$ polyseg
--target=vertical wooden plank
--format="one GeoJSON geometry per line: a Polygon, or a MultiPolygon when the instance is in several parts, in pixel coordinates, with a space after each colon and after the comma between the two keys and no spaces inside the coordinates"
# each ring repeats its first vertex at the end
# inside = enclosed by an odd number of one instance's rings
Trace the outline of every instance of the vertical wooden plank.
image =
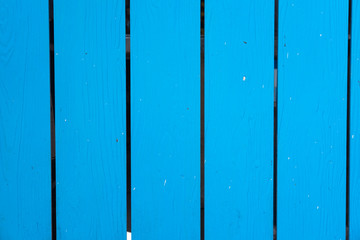
{"type": "Polygon", "coordinates": [[[349,210],[350,224],[349,229],[350,239],[353,240],[360,239],[360,160],[359,162],[360,156],[360,0],[352,0],[352,13],[351,56],[351,80],[350,99],[351,97],[350,106],[350,156],[350,203],[349,210]]]}
{"type": "Polygon", "coordinates": [[[184,0],[161,0],[151,1],[133,0],[131,4],[131,121],[132,191],[132,237],[137,240],[188,239],[200,239],[200,233],[200,1],[184,0]]]}
{"type": "Polygon", "coordinates": [[[279,0],[279,28],[278,115],[278,216],[277,232],[278,240],[289,239],[345,239],[346,193],[346,143],[347,75],[348,10],[348,1],[308,0],[279,0]]]}
{"type": "Polygon", "coordinates": [[[12,1],[0,0],[0,239],[51,239],[51,189],[50,146],[50,107],[49,44],[48,1],[28,1],[24,0],[12,1]]]}
{"type": "Polygon", "coordinates": [[[274,62],[274,1],[262,0],[251,1],[243,0],[229,0],[225,1],[207,0],[205,4],[205,239],[273,239],[273,136],[274,62]]]}
{"type": "Polygon", "coordinates": [[[55,46],[55,79],[56,129],[57,217],[57,233],[58,239],[126,239],[126,93],[125,64],[125,0],[103,1],[75,1],[54,0],[55,46]]]}

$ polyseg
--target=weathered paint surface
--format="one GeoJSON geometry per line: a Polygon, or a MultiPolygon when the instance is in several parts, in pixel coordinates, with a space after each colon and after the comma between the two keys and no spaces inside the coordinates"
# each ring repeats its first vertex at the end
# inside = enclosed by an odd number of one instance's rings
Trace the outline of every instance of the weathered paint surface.
{"type": "Polygon", "coordinates": [[[352,13],[351,56],[351,84],[350,95],[351,99],[350,104],[350,138],[349,140],[350,146],[350,204],[349,208],[350,226],[349,225],[350,233],[350,240],[360,239],[360,27],[360,0],[352,0],[352,13]]]}
{"type": "Polygon", "coordinates": [[[298,239],[345,239],[346,193],[346,131],[347,85],[348,6],[348,1],[308,0],[296,1],[280,0],[279,4],[278,105],[278,189],[277,240],[298,239]]]}
{"type": "Polygon", "coordinates": [[[51,239],[51,203],[50,148],[50,107],[49,44],[48,6],[47,1],[36,0],[32,1],[21,0],[15,1],[0,0],[0,239],[51,239]]]}
{"type": "Polygon", "coordinates": [[[58,239],[126,239],[126,123],[125,58],[125,0],[107,1],[72,1],[54,0],[55,44],[55,76],[56,132],[57,224],[57,233],[58,239]]]}
{"type": "Polygon", "coordinates": [[[273,239],[273,153],[274,59],[274,1],[262,0],[251,1],[239,0],[218,1],[214,0],[207,0],[205,4],[205,239],[273,239]]]}
{"type": "Polygon", "coordinates": [[[200,1],[185,0],[181,1],[175,0],[146,1],[134,0],[131,5],[131,133],[132,219],[132,238],[138,240],[171,240],[200,239],[200,1]]]}

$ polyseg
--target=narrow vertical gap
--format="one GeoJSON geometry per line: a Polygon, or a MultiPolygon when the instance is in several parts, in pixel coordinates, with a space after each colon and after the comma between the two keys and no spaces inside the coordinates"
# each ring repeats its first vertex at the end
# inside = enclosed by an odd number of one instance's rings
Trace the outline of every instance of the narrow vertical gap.
{"type": "Polygon", "coordinates": [[[205,0],[201,0],[201,5],[200,36],[200,69],[201,73],[200,86],[201,90],[200,97],[201,110],[200,111],[200,135],[201,133],[200,140],[200,157],[201,179],[200,188],[201,200],[200,223],[200,236],[201,240],[204,240],[205,236],[204,235],[204,210],[205,198],[204,194],[205,189],[204,180],[205,182],[204,161],[205,158],[204,153],[204,141],[205,143],[204,134],[204,118],[205,114],[204,105],[204,68],[204,46],[205,48],[204,33],[205,28],[204,19],[205,14],[204,10],[205,4],[205,0]]]}
{"type": "Polygon", "coordinates": [[[125,12],[126,44],[126,154],[126,185],[127,193],[126,197],[127,211],[127,232],[131,232],[131,111],[130,106],[131,108],[130,87],[130,0],[125,0],[125,12]]]}
{"type": "Polygon", "coordinates": [[[51,151],[51,222],[52,240],[56,240],[57,235],[56,232],[56,169],[55,138],[55,100],[54,77],[54,23],[53,4],[53,0],[48,0],[49,22],[49,54],[50,60],[49,58],[50,68],[50,117],[51,151]]]}
{"type": "Polygon", "coordinates": [[[350,198],[349,200],[350,194],[350,171],[349,173],[350,167],[350,108],[351,100],[350,96],[351,92],[351,43],[352,21],[352,0],[349,0],[348,29],[348,57],[347,62],[348,60],[347,69],[347,119],[346,140],[347,138],[346,147],[346,239],[349,240],[350,236],[349,235],[349,225],[350,221],[349,216],[350,198]]]}
{"type": "Polygon", "coordinates": [[[276,240],[277,238],[277,159],[278,133],[277,129],[278,123],[278,93],[277,95],[278,88],[278,15],[279,5],[278,0],[275,0],[274,29],[274,143],[273,156],[274,160],[273,179],[274,179],[273,184],[273,239],[276,240]]]}

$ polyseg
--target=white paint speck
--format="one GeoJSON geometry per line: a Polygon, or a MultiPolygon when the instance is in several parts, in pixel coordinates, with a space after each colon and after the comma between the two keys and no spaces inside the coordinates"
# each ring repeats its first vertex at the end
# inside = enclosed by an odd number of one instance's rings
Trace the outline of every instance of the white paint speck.
{"type": "Polygon", "coordinates": [[[167,180],[165,178],[164,185],[165,187],[167,180]]]}
{"type": "Polygon", "coordinates": [[[230,189],[231,189],[231,186],[227,187],[230,189]]]}
{"type": "Polygon", "coordinates": [[[121,135],[124,135],[124,132],[122,132],[121,135]]]}
{"type": "Polygon", "coordinates": [[[224,43],[225,47],[227,43],[226,44],[226,40],[224,43]]]}
{"type": "Polygon", "coordinates": [[[290,97],[289,99],[291,102],[292,98],[292,97],[290,97]]]}
{"type": "Polygon", "coordinates": [[[243,76],[242,80],[245,81],[246,80],[246,76],[243,76]]]}
{"type": "Polygon", "coordinates": [[[67,122],[67,119],[65,117],[64,122],[67,122]]]}
{"type": "Polygon", "coordinates": [[[289,160],[292,158],[288,157],[288,161],[289,160]]]}
{"type": "Polygon", "coordinates": [[[352,139],[354,139],[355,135],[352,135],[352,139]]]}
{"type": "Polygon", "coordinates": [[[319,206],[317,206],[317,211],[319,208],[319,206]]]}
{"type": "Polygon", "coordinates": [[[127,240],[131,240],[131,232],[127,232],[127,240]]]}
{"type": "Polygon", "coordinates": [[[287,52],[286,58],[288,59],[289,57],[289,53],[287,52]]]}
{"type": "Polygon", "coordinates": [[[308,193],[307,197],[310,198],[310,195],[308,193]]]}
{"type": "Polygon", "coordinates": [[[55,55],[58,56],[60,54],[56,53],[55,55]]]}
{"type": "Polygon", "coordinates": [[[262,85],[262,88],[264,88],[264,85],[262,85]]]}
{"type": "Polygon", "coordinates": [[[322,37],[322,34],[320,32],[320,37],[322,37]]]}
{"type": "Polygon", "coordinates": [[[134,192],[136,188],[134,186],[133,190],[134,192]]]}

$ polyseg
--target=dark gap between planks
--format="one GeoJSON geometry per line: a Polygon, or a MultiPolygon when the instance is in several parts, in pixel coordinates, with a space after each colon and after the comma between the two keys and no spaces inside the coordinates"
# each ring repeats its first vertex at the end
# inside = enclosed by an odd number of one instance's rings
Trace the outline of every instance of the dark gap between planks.
{"type": "Polygon", "coordinates": [[[277,129],[278,121],[278,99],[277,95],[278,87],[278,15],[279,5],[278,0],[275,0],[274,15],[274,151],[273,159],[274,158],[273,180],[274,178],[273,187],[273,239],[276,240],[277,238],[277,159],[278,133],[277,129]]]}
{"type": "Polygon", "coordinates": [[[55,144],[55,103],[54,74],[54,29],[53,6],[53,0],[48,0],[49,24],[49,60],[50,66],[49,64],[50,72],[50,120],[51,154],[51,230],[52,240],[56,240],[56,235],[57,237],[56,230],[56,158],[55,149],[56,151],[55,144]]]}
{"type": "Polygon", "coordinates": [[[204,102],[205,101],[204,84],[205,84],[204,79],[204,51],[205,38],[204,35],[205,25],[204,18],[205,14],[204,10],[205,4],[205,0],[201,0],[201,12],[200,19],[201,17],[200,24],[201,24],[200,29],[200,70],[201,74],[200,85],[201,90],[200,95],[200,103],[201,107],[200,114],[200,167],[201,174],[200,172],[201,177],[200,186],[201,203],[200,216],[200,240],[204,240],[205,236],[204,235],[204,210],[205,198],[204,194],[205,188],[204,182],[205,180],[204,161],[205,157],[204,146],[205,142],[204,133],[204,119],[205,115],[204,102]]]}
{"type": "Polygon", "coordinates": [[[346,191],[346,240],[349,240],[349,210],[350,198],[349,200],[350,194],[350,159],[350,108],[351,80],[351,43],[352,21],[352,0],[349,0],[348,26],[348,57],[347,62],[348,60],[347,69],[347,115],[346,138],[346,191]]]}
{"type": "Polygon", "coordinates": [[[126,196],[127,212],[127,232],[131,232],[131,109],[130,86],[130,0],[125,0],[125,14],[126,44],[126,177],[126,186],[127,192],[126,196]]]}

